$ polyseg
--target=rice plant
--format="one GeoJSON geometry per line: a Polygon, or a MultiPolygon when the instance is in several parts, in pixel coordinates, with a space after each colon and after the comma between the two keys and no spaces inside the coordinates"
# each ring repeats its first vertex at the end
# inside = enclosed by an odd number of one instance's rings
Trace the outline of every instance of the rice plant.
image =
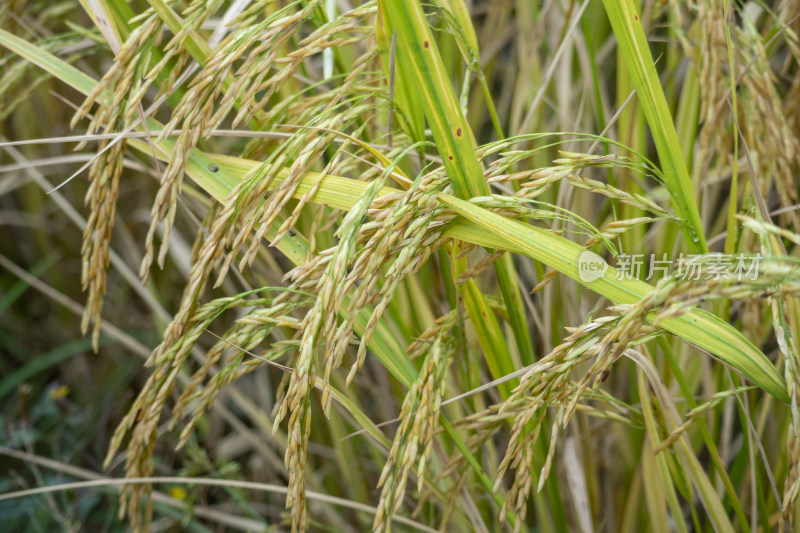
{"type": "MultiPolygon", "coordinates": [[[[120,514],[111,527],[317,531],[791,531],[800,519],[800,261],[797,172],[800,165],[800,10],[796,2],[655,1],[329,0],[8,0],[0,14],[0,189],[6,214],[0,262],[4,269],[0,308],[12,316],[0,341],[6,357],[0,395],[14,394],[0,429],[3,461],[27,464],[32,473],[10,475],[0,498],[0,517],[15,527],[90,527],[76,496],[49,496],[63,489],[117,488],[119,494],[94,505],[120,514]],[[72,457],[51,457],[19,431],[30,424],[22,404],[54,376],[79,384],[60,359],[33,358],[51,327],[60,343],[86,336],[85,368],[123,359],[133,369],[111,396],[113,411],[85,424],[98,443],[72,457]],[[90,481],[47,487],[39,467],[90,481]],[[14,514],[3,500],[23,498],[53,512],[14,514]],[[49,309],[39,332],[31,309],[17,302],[23,292],[49,309]]],[[[83,385],[82,402],[97,403],[97,376],[83,385]]]]}

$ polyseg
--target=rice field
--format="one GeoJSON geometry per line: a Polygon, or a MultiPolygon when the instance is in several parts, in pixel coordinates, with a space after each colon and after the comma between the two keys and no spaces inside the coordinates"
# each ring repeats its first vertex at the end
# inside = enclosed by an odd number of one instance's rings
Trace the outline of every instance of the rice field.
{"type": "Polygon", "coordinates": [[[794,531],[800,517],[800,221],[797,174],[800,169],[800,6],[797,2],[605,0],[376,0],[3,0],[0,20],[0,529],[11,531],[284,531],[745,532],[794,531]]]}

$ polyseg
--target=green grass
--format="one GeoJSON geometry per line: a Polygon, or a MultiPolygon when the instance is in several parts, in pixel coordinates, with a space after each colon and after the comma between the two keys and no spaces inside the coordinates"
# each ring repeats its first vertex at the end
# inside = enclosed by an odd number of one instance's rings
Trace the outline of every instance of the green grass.
{"type": "MultiPolygon", "coordinates": [[[[711,2],[672,9],[655,2],[612,1],[558,4],[465,2],[258,2],[65,0],[48,11],[22,5],[0,14],[0,146],[5,216],[2,289],[2,393],[9,398],[0,430],[0,467],[14,473],[4,492],[64,482],[55,472],[84,480],[103,475],[156,480],[156,484],[91,481],[87,487],[117,486],[129,526],[176,524],[189,530],[248,529],[257,523],[295,530],[391,529],[752,531],[793,528],[800,477],[797,336],[800,330],[796,156],[800,147],[795,125],[797,49],[788,8],[711,2]],[[625,257],[694,258],[695,279],[672,269],[625,276],[625,257]],[[737,257],[760,260],[757,279],[718,276],[723,251],[733,269],[737,257]],[[84,131],[80,163],[68,163],[66,143],[13,143],[61,136],[84,131]],[[611,266],[592,280],[579,270],[588,250],[611,266]],[[162,481],[218,478],[167,498],[162,481]],[[101,370],[123,360],[110,390],[101,370]],[[98,425],[77,414],[107,405],[98,425]],[[62,268],[45,267],[57,253],[62,268]],[[84,200],[86,219],[73,211],[84,200]]],[[[11,495],[37,504],[15,510],[0,503],[0,514],[44,528],[90,526],[92,512],[116,530],[118,505],[105,496],[81,506],[62,486],[11,495]]]]}

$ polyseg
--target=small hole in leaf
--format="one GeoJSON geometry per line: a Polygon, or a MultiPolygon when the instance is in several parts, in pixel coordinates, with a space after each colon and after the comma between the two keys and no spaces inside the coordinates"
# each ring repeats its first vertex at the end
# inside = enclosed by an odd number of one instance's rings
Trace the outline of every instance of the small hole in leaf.
{"type": "Polygon", "coordinates": [[[461,128],[457,128],[456,133],[457,137],[461,137],[462,133],[462,132],[461,128]]]}
{"type": "Polygon", "coordinates": [[[423,45],[425,49],[428,49],[430,47],[430,43],[428,41],[424,41],[423,45]]]}

